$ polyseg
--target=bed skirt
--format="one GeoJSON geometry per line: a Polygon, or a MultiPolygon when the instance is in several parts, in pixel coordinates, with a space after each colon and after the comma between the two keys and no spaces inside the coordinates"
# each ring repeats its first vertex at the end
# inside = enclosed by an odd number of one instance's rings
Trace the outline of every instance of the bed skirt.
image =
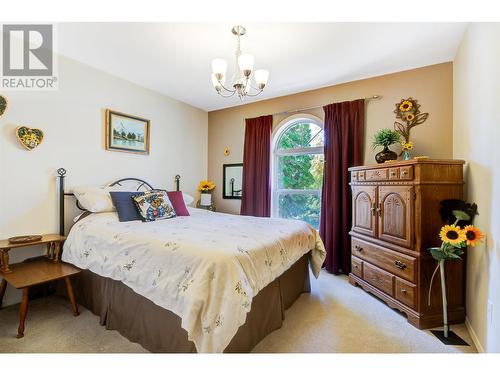
{"type": "MultiPolygon", "coordinates": [[[[188,340],[187,332],[181,326],[181,319],[176,314],[157,305],[148,299],[136,293],[130,288],[121,282],[100,276],[85,269],[74,281],[74,285],[78,303],[82,305],[100,317],[100,324],[111,330],[116,330],[130,341],[138,343],[151,352],[180,353],[195,353],[196,349],[193,342],[188,340]]],[[[245,324],[238,329],[237,333],[225,350],[226,353],[241,353],[250,352],[254,346],[270,333],[275,330],[280,328],[284,319],[284,311],[292,305],[302,292],[310,292],[309,266],[309,253],[301,258],[289,269],[259,292],[254,298],[245,324]]]]}

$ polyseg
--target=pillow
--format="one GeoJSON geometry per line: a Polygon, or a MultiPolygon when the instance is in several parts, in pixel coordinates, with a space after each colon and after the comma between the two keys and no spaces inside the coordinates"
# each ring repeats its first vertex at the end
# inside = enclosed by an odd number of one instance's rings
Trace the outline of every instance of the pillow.
{"type": "Polygon", "coordinates": [[[123,188],[117,187],[108,187],[82,186],[73,188],[73,193],[80,204],[85,210],[96,213],[99,212],[110,212],[115,211],[115,209],[109,193],[111,191],[116,191],[123,190],[123,188]]]}
{"type": "Polygon", "coordinates": [[[180,191],[170,191],[172,192],[167,192],[168,197],[170,201],[171,202],[177,216],[190,216],[189,211],[188,211],[184,200],[183,193],[180,191]]]}
{"type": "Polygon", "coordinates": [[[143,219],[141,215],[138,211],[136,206],[132,198],[133,196],[138,194],[138,191],[133,192],[115,192],[111,191],[113,192],[109,192],[113,203],[116,209],[120,222],[124,222],[137,220],[141,220],[143,219]]]}
{"type": "Polygon", "coordinates": [[[190,205],[194,200],[194,199],[191,195],[183,193],[182,196],[183,194],[183,199],[185,203],[186,206],[190,205]]]}
{"type": "Polygon", "coordinates": [[[175,211],[165,191],[150,191],[145,193],[134,194],[132,198],[143,221],[152,221],[171,218],[176,216],[175,211]]]}

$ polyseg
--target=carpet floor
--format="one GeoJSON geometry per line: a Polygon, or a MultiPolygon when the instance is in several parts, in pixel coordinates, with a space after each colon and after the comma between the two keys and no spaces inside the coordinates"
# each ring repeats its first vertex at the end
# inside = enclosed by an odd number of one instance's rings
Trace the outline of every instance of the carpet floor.
{"type": "MultiPolygon", "coordinates": [[[[303,294],[287,312],[282,328],[270,334],[255,347],[253,352],[260,353],[395,353],[472,353],[477,352],[464,324],[455,326],[451,328],[471,346],[445,346],[428,331],[419,330],[407,323],[405,316],[391,309],[378,299],[349,284],[346,277],[333,275],[323,272],[318,280],[312,279],[312,293],[303,294]]],[[[50,352],[101,353],[146,352],[140,345],[129,341],[117,332],[108,330],[99,325],[99,318],[80,306],[80,316],[76,318],[72,317],[69,302],[59,297],[53,296],[31,301],[26,322],[25,338],[16,339],[18,319],[18,305],[9,306],[0,310],[0,352],[8,352],[45,353],[50,352]]]]}

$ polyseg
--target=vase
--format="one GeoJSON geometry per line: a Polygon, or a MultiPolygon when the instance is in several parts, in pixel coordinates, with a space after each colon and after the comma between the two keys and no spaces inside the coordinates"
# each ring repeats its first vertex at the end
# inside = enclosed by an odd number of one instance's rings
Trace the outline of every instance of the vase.
{"type": "Polygon", "coordinates": [[[402,156],[402,160],[410,160],[412,158],[411,155],[410,151],[408,150],[403,150],[402,153],[401,158],[402,156]]]}
{"type": "Polygon", "coordinates": [[[211,193],[201,193],[200,201],[200,205],[205,206],[210,206],[212,203],[212,197],[211,193]]]}
{"type": "Polygon", "coordinates": [[[375,155],[375,159],[377,163],[381,164],[384,163],[389,160],[397,160],[398,156],[397,153],[394,152],[387,147],[389,146],[384,146],[384,149],[375,155]]]}

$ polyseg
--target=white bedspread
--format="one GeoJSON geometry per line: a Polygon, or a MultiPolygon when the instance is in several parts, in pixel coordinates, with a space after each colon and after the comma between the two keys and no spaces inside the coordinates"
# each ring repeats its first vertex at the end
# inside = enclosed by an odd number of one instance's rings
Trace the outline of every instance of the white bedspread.
{"type": "Polygon", "coordinates": [[[317,278],[325,256],[324,246],[316,230],[301,221],[240,216],[190,209],[191,216],[144,223],[137,221],[119,223],[116,212],[93,214],[74,225],[64,245],[63,260],[102,276],[121,281],[139,294],[151,300],[156,304],[177,314],[182,320],[182,326],[188,333],[188,338],[194,342],[198,352],[222,352],[245,321],[253,298],[257,293],[286,270],[303,255],[312,250],[311,268],[317,278]]]}

